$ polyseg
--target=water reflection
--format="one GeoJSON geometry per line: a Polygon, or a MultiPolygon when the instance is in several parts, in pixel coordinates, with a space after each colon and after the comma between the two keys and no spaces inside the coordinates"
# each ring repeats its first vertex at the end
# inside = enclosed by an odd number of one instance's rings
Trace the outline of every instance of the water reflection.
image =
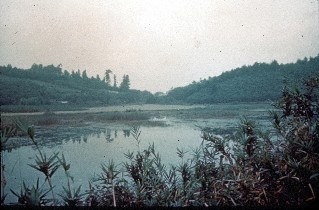
{"type": "Polygon", "coordinates": [[[124,137],[130,137],[130,130],[127,130],[123,129],[123,133],[124,137]]]}
{"type": "MultiPolygon", "coordinates": [[[[74,185],[82,185],[84,189],[88,189],[88,180],[101,172],[101,163],[107,163],[112,158],[117,165],[130,160],[126,159],[124,154],[129,150],[134,151],[138,150],[136,143],[128,127],[116,125],[111,126],[102,124],[100,125],[91,125],[83,127],[65,127],[61,126],[55,127],[36,127],[36,140],[40,148],[45,154],[49,156],[56,152],[63,153],[67,161],[71,164],[70,172],[74,178],[74,185]]],[[[162,162],[168,167],[172,164],[177,164],[181,161],[176,152],[177,147],[186,151],[190,151],[186,154],[191,156],[191,150],[199,146],[202,142],[200,129],[193,124],[178,124],[166,127],[141,127],[140,146],[141,149],[146,149],[150,144],[154,143],[156,152],[159,152],[162,158],[162,162]]],[[[22,181],[26,180],[30,186],[35,183],[37,178],[43,176],[27,165],[34,164],[34,159],[37,152],[35,148],[27,137],[11,138],[7,149],[4,153],[4,162],[6,165],[6,174],[8,186],[6,187],[7,199],[8,202],[15,202],[16,198],[10,193],[9,189],[20,189],[22,181]]],[[[61,191],[61,180],[65,180],[65,175],[62,169],[59,169],[52,179],[56,188],[57,192],[61,191]]],[[[235,124],[225,120],[226,121],[216,121],[215,124],[203,124],[203,127],[213,125],[217,128],[231,127],[235,124]]]]}
{"type": "Polygon", "coordinates": [[[115,139],[111,137],[111,129],[107,128],[106,130],[105,139],[108,140],[106,141],[110,143],[111,142],[115,139]]]}
{"type": "MultiPolygon", "coordinates": [[[[40,148],[43,147],[53,148],[60,145],[70,142],[75,143],[88,143],[89,137],[92,136],[96,136],[96,138],[101,138],[101,136],[105,136],[105,139],[110,142],[114,140],[114,139],[118,137],[117,130],[113,130],[109,128],[88,126],[86,127],[67,127],[58,126],[54,127],[35,127],[35,138],[40,148]]],[[[33,146],[31,140],[26,136],[18,136],[16,137],[12,137],[8,142],[5,148],[6,151],[10,152],[13,150],[23,146],[33,146]]]]}
{"type": "MultiPolygon", "coordinates": [[[[94,126],[80,127],[76,127],[36,128],[36,139],[42,152],[49,156],[56,152],[63,153],[67,161],[71,164],[70,172],[74,178],[74,185],[83,185],[82,189],[88,189],[88,181],[102,170],[100,169],[101,163],[106,163],[112,158],[116,164],[120,164],[126,161],[131,161],[126,159],[124,154],[128,151],[137,151],[138,147],[128,128],[114,127],[107,127],[101,127],[94,126]]],[[[11,142],[4,154],[4,162],[6,166],[6,174],[7,180],[6,193],[8,193],[7,202],[16,202],[16,198],[10,193],[9,188],[17,190],[21,187],[22,181],[26,181],[29,186],[35,183],[38,177],[42,179],[42,175],[27,164],[34,164],[36,154],[38,154],[36,149],[27,137],[13,138],[11,142]]],[[[186,126],[173,126],[171,127],[141,127],[141,148],[147,148],[149,144],[154,143],[156,149],[162,156],[163,162],[168,164],[179,161],[176,151],[176,147],[180,147],[189,148],[198,146],[200,143],[200,131],[186,126]]],[[[58,192],[62,191],[61,186],[61,180],[65,179],[64,171],[59,169],[53,177],[53,184],[57,187],[54,189],[58,192]]]]}

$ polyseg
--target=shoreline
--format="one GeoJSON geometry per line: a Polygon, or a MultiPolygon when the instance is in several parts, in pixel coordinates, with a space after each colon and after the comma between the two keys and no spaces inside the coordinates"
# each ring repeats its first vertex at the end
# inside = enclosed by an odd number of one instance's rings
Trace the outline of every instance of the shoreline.
{"type": "MultiPolygon", "coordinates": [[[[114,106],[94,107],[88,108],[84,110],[64,111],[52,111],[52,113],[57,114],[69,114],[88,113],[92,113],[111,112],[120,112],[141,111],[160,111],[177,110],[181,110],[199,108],[204,108],[207,106],[203,105],[168,105],[150,104],[146,104],[144,105],[130,105],[114,106]]],[[[1,116],[6,117],[19,116],[23,116],[42,115],[46,113],[47,112],[3,112],[2,111],[1,116]]]]}

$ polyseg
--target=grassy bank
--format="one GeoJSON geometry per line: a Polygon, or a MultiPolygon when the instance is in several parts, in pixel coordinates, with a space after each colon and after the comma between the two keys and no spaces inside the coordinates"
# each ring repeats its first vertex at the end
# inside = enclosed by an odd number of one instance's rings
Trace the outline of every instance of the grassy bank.
{"type": "Polygon", "coordinates": [[[55,104],[53,105],[1,105],[1,112],[14,113],[27,112],[25,113],[34,112],[38,112],[57,111],[75,111],[84,110],[88,108],[87,106],[81,105],[60,104],[55,104]]]}
{"type": "MultiPolygon", "coordinates": [[[[217,104],[204,106],[200,107],[196,106],[191,106],[186,109],[182,105],[180,110],[177,105],[174,109],[166,109],[170,106],[161,105],[160,110],[152,110],[132,109],[128,108],[123,111],[109,111],[77,113],[76,111],[72,113],[56,113],[50,109],[36,115],[2,116],[2,124],[12,124],[13,120],[17,118],[21,118],[35,125],[43,126],[52,125],[71,125],[95,122],[99,123],[108,122],[121,122],[121,123],[137,121],[141,123],[147,124],[146,122],[153,124],[159,124],[163,125],[163,122],[150,122],[150,119],[163,117],[174,118],[182,120],[203,119],[221,119],[238,118],[243,116],[262,117],[268,116],[268,111],[274,108],[268,103],[247,103],[235,104],[230,103],[226,104],[217,104]]],[[[56,111],[64,110],[65,111],[68,106],[62,106],[58,107],[55,107],[56,111]]],[[[38,108],[37,111],[42,111],[49,107],[45,107],[38,108]]],[[[81,107],[74,107],[74,108],[81,112],[81,107]]],[[[124,107],[119,106],[119,109],[124,107]]]]}
{"type": "Polygon", "coordinates": [[[108,122],[117,123],[124,123],[122,124],[131,123],[129,124],[136,123],[146,125],[148,124],[156,126],[157,125],[161,126],[165,125],[161,122],[149,122],[149,120],[152,116],[150,112],[138,111],[113,112],[88,113],[83,113],[61,114],[56,114],[50,111],[51,112],[44,112],[43,114],[35,115],[13,116],[6,116],[2,118],[1,126],[4,127],[9,125],[13,125],[16,119],[21,119],[28,122],[33,125],[40,126],[68,125],[73,125],[80,126],[85,124],[94,123],[110,123],[108,122]]]}
{"type": "Polygon", "coordinates": [[[243,116],[268,116],[268,111],[275,108],[269,103],[237,103],[239,104],[233,103],[222,103],[220,104],[214,104],[208,105],[202,108],[197,108],[186,110],[168,111],[164,114],[167,116],[175,117],[181,119],[201,119],[222,118],[237,118],[243,116]]]}

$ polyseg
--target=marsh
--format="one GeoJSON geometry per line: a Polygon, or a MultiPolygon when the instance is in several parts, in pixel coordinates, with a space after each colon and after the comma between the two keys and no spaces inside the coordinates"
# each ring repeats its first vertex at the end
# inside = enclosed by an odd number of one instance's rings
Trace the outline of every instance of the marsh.
{"type": "MultiPolygon", "coordinates": [[[[178,164],[181,160],[176,153],[178,148],[186,151],[185,158],[190,157],[194,149],[202,144],[201,129],[207,127],[213,128],[216,134],[229,135],[234,133],[241,117],[247,117],[253,119],[262,127],[269,128],[271,123],[268,117],[268,110],[274,108],[269,104],[252,104],[219,104],[203,106],[137,105],[127,106],[91,108],[87,110],[67,112],[29,113],[18,116],[11,113],[4,116],[4,122],[10,123],[13,119],[20,118],[34,125],[35,131],[35,138],[41,150],[49,156],[55,153],[63,154],[71,166],[70,172],[74,178],[74,185],[81,185],[83,191],[89,189],[89,181],[97,177],[101,170],[101,164],[106,163],[112,159],[119,166],[129,160],[125,157],[125,153],[146,149],[150,144],[154,144],[156,150],[160,153],[163,163],[168,166],[178,164]],[[141,132],[139,145],[131,134],[131,126],[139,126],[141,132]]],[[[7,189],[20,189],[23,181],[35,183],[38,177],[43,178],[40,172],[33,169],[27,164],[33,164],[37,152],[35,147],[27,136],[16,136],[11,139],[4,153],[4,161],[6,165],[7,189]]],[[[64,176],[63,170],[59,169],[52,179],[57,192],[62,191],[64,176]]],[[[16,202],[16,197],[9,193],[6,199],[7,203],[16,202]]]]}

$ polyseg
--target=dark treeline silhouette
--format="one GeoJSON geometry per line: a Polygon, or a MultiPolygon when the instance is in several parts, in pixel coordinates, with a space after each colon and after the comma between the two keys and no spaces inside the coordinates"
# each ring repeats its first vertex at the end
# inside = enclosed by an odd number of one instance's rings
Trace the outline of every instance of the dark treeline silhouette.
{"type": "Polygon", "coordinates": [[[44,66],[40,64],[33,64],[31,68],[26,70],[13,67],[10,65],[4,66],[0,66],[0,91],[1,95],[0,102],[1,105],[41,105],[62,103],[90,105],[111,105],[139,103],[140,104],[150,103],[173,104],[205,104],[231,102],[261,102],[271,100],[277,100],[284,85],[283,81],[287,80],[296,84],[302,79],[319,72],[319,55],[313,58],[305,58],[294,63],[286,64],[278,64],[277,60],[269,64],[265,63],[256,63],[250,66],[243,66],[223,73],[219,76],[213,77],[196,82],[183,87],[174,88],[166,94],[160,92],[153,94],[147,91],[134,90],[130,89],[130,80],[129,75],[124,75],[119,82],[115,73],[109,69],[105,70],[105,75],[101,79],[99,75],[89,78],[85,70],[81,72],[81,70],[69,72],[66,70],[62,70],[61,65],[56,66],[52,65],[44,66]],[[113,76],[113,82],[110,80],[113,76]]]}
{"type": "Polygon", "coordinates": [[[295,63],[285,64],[278,64],[277,60],[269,64],[263,63],[256,63],[251,66],[246,66],[222,73],[220,76],[208,78],[191,84],[184,87],[180,87],[173,89],[168,92],[167,98],[175,103],[200,103],[204,104],[230,102],[260,102],[270,100],[277,100],[280,95],[280,91],[284,85],[283,81],[291,82],[297,85],[302,79],[319,72],[319,54],[314,58],[306,58],[295,63]]]}
{"type": "Polygon", "coordinates": [[[154,103],[154,96],[149,92],[130,89],[129,75],[124,75],[119,87],[117,87],[116,77],[115,73],[113,78],[115,78],[113,85],[111,85],[110,74],[114,73],[110,70],[105,70],[105,77],[101,79],[99,75],[89,78],[85,69],[82,73],[81,70],[69,72],[66,70],[62,70],[61,65],[56,66],[52,65],[44,66],[40,64],[33,64],[30,69],[22,69],[14,68],[10,65],[0,67],[0,89],[1,93],[0,104],[5,105],[13,104],[28,105],[39,105],[61,103],[95,105],[111,105],[131,103],[154,103]]]}

